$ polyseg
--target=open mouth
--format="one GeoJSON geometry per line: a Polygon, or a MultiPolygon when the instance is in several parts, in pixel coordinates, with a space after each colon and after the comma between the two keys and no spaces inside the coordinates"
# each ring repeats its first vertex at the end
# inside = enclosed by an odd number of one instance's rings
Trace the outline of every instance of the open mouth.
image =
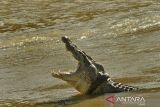
{"type": "MultiPolygon", "coordinates": [[[[74,79],[73,80],[71,79],[75,77],[75,73],[77,72],[70,72],[72,71],[64,72],[60,72],[60,69],[58,72],[52,71],[51,72],[52,76],[56,78],[58,78],[66,81],[70,81],[74,82],[76,81],[73,81],[74,79]]],[[[61,38],[62,42],[64,42],[66,46],[67,51],[70,51],[73,55],[74,58],[78,60],[76,61],[80,61],[78,59],[78,56],[76,54],[75,48],[78,48],[73,44],[72,44],[71,40],[66,36],[65,36],[61,38]]],[[[79,62],[78,64],[78,68],[77,69],[80,67],[79,62]]]]}

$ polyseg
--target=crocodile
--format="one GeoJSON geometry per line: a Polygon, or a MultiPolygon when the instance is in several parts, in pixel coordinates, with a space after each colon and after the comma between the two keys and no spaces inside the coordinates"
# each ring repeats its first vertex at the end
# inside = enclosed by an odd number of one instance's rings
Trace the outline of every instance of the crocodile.
{"type": "Polygon", "coordinates": [[[131,86],[116,82],[111,79],[108,73],[106,73],[103,66],[94,60],[88,55],[83,51],[78,48],[67,36],[64,36],[60,39],[62,39],[62,42],[64,42],[66,47],[66,50],[71,52],[73,56],[78,62],[78,66],[75,72],[56,72],[52,71],[51,73],[53,77],[58,78],[65,81],[71,85],[78,91],[82,94],[87,95],[95,95],[107,93],[113,93],[129,91],[134,91],[139,89],[136,87],[131,86]]]}

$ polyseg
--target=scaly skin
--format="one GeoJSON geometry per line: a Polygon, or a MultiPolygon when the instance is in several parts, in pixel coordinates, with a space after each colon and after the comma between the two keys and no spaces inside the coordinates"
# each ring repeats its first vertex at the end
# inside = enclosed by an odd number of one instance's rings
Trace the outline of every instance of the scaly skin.
{"type": "Polygon", "coordinates": [[[71,52],[73,56],[78,62],[78,66],[76,71],[74,72],[52,72],[52,76],[56,78],[62,79],[70,84],[81,93],[83,94],[94,95],[108,93],[122,92],[127,91],[131,91],[138,90],[138,88],[126,85],[112,81],[108,74],[106,73],[105,72],[103,66],[97,63],[89,56],[84,52],[81,50],[74,44],[71,41],[67,36],[63,37],[62,36],[62,41],[65,43],[66,47],[67,50],[71,52]]]}

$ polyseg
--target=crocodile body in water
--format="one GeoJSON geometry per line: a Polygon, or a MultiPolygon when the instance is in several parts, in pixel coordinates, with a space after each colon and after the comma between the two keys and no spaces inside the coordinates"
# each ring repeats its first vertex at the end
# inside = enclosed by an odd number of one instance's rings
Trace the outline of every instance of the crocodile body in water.
{"type": "Polygon", "coordinates": [[[127,85],[123,85],[123,84],[112,81],[108,74],[107,73],[106,74],[102,65],[97,63],[89,56],[83,51],[79,49],[76,45],[72,43],[70,39],[66,36],[64,37],[62,37],[62,41],[65,43],[66,47],[66,49],[72,53],[74,58],[78,61],[78,66],[76,71],[74,72],[56,72],[52,71],[52,75],[53,77],[61,79],[69,83],[70,84],[77,90],[81,93],[83,94],[94,95],[108,93],[112,93],[128,91],[133,91],[138,90],[138,88],[127,85]]]}

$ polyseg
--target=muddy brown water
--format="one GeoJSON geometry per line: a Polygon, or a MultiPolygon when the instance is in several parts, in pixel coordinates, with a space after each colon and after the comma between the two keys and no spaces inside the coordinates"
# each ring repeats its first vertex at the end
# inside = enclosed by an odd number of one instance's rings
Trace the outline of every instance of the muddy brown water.
{"type": "MultiPolygon", "coordinates": [[[[136,92],[131,94],[136,96],[140,95],[147,99],[154,101],[155,107],[160,107],[158,100],[160,97],[160,0],[1,0],[0,3],[0,106],[5,107],[51,107],[56,106],[60,107],[64,106],[73,107],[95,107],[114,106],[112,105],[106,104],[105,95],[96,97],[82,96],[72,87],[63,81],[52,77],[50,73],[51,70],[72,71],[76,69],[76,62],[69,52],[66,52],[64,45],[60,40],[61,37],[67,35],[82,49],[89,55],[93,57],[95,60],[103,65],[106,71],[116,81],[146,89],[144,91],[136,92]]],[[[119,93],[118,95],[126,96],[131,93],[119,93]]],[[[116,106],[126,106],[121,104],[116,106]]]]}

